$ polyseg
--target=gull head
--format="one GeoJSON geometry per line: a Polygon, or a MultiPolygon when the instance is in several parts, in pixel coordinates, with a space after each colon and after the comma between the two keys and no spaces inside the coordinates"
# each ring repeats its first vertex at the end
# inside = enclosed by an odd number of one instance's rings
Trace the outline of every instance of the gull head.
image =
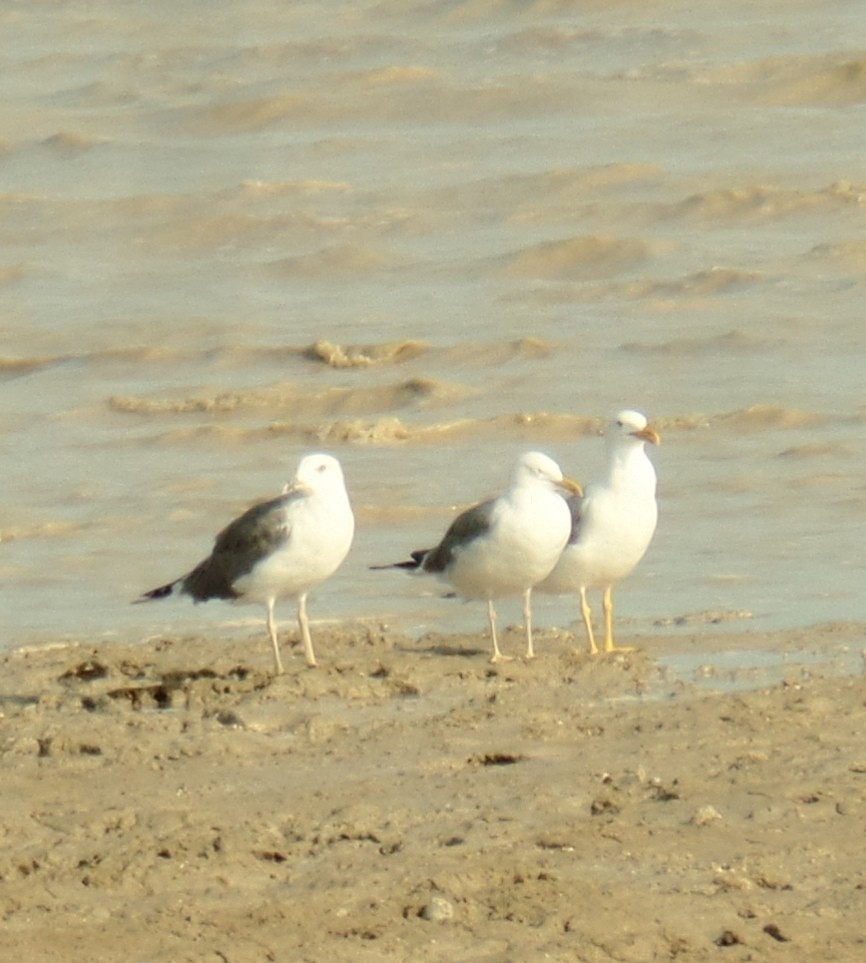
{"type": "Polygon", "coordinates": [[[300,462],[294,478],[285,487],[284,492],[301,492],[307,494],[328,490],[338,490],[344,486],[343,474],[339,461],[332,456],[322,453],[316,453],[305,456],[300,462]]]}
{"type": "Polygon", "coordinates": [[[660,444],[660,437],[657,431],[649,425],[647,419],[642,413],[627,409],[619,412],[612,421],[606,433],[610,443],[615,445],[620,444],[624,441],[630,443],[641,443],[648,442],[655,445],[660,444]]]}
{"type": "Polygon", "coordinates": [[[558,464],[548,456],[540,452],[533,451],[522,454],[515,467],[512,477],[512,487],[521,487],[528,484],[545,484],[549,487],[560,489],[569,494],[582,494],[582,490],[579,484],[571,479],[564,476],[558,464]]]}

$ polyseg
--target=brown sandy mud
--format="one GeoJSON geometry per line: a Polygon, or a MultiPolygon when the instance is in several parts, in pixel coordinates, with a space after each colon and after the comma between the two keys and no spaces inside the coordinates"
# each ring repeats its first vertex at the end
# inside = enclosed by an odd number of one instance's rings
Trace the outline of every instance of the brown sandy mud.
{"type": "MultiPolygon", "coordinates": [[[[665,629],[638,642],[637,653],[590,660],[567,634],[541,634],[536,661],[491,666],[481,637],[429,636],[413,642],[369,624],[319,631],[322,667],[307,671],[297,650],[286,650],[287,675],[273,680],[265,647],[247,640],[216,644],[202,638],[161,638],[137,645],[81,644],[4,655],[0,732],[3,778],[0,896],[3,957],[33,963],[123,961],[255,963],[262,961],[689,961],[856,961],[866,957],[864,837],[866,826],[866,696],[861,670],[866,625],[834,624],[796,632],[716,634],[705,625],[689,636],[665,629]]],[[[504,638],[507,651],[521,651],[518,631],[504,638]]]]}

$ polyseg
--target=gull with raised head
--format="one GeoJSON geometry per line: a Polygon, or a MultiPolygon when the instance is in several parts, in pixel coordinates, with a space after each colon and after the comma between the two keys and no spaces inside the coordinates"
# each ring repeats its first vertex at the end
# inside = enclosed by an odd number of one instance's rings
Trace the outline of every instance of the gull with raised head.
{"type": "Polygon", "coordinates": [[[141,602],[179,595],[188,595],[197,603],[215,599],[264,604],[267,610],[267,627],[273,650],[276,675],[283,672],[274,613],[275,602],[291,597],[297,600],[297,616],[307,665],[314,668],[317,664],[311,639],[306,604],[309,591],[334,573],[346,557],[354,535],[354,518],[340,465],[336,458],[326,454],[310,454],[301,460],[294,478],[278,497],[255,504],[218,534],[212,552],[189,573],[174,581],[144,594],[136,601],[141,602]]]}
{"type": "Polygon", "coordinates": [[[572,529],[568,543],[554,569],[537,587],[538,592],[553,594],[579,593],[581,613],[591,654],[598,653],[587,595],[588,588],[601,589],[604,621],[604,652],[620,651],[613,641],[613,585],[632,571],[646,553],[654,534],[657,522],[656,471],[644,448],[646,443],[659,444],[660,438],[642,413],[625,409],[617,415],[605,432],[609,459],[607,475],[603,480],[587,485],[585,494],[568,499],[572,517],[572,529]]]}
{"type": "Polygon", "coordinates": [[[498,643],[494,598],[522,594],[528,660],[534,657],[531,616],[532,587],[548,575],[560,556],[569,536],[570,512],[562,493],[578,494],[581,487],[564,476],[555,461],[538,451],[523,454],[514,467],[508,491],[464,511],[452,523],[436,548],[412,552],[410,560],[377,568],[401,568],[435,575],[446,581],[465,599],[486,599],[493,648],[492,663],[505,660],[498,643]]]}

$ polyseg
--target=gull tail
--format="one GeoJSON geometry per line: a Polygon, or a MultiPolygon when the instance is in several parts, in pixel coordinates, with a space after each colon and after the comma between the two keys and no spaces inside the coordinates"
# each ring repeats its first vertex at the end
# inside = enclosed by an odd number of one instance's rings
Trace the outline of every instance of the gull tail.
{"type": "Polygon", "coordinates": [[[401,569],[411,571],[415,571],[421,568],[424,560],[430,550],[417,550],[410,553],[411,555],[410,559],[400,562],[381,565],[370,565],[371,570],[401,569]]]}
{"type": "Polygon", "coordinates": [[[133,600],[133,604],[141,603],[166,598],[179,593],[183,580],[182,578],[144,593],[139,597],[133,600]]]}

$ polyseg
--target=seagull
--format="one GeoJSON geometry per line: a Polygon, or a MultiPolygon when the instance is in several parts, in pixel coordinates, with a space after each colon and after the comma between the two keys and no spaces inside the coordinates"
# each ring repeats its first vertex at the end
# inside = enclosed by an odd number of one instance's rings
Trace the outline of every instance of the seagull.
{"type": "Polygon", "coordinates": [[[276,675],[283,673],[274,614],[275,601],[287,598],[297,598],[297,613],[307,666],[317,666],[310,634],[306,605],[308,591],[334,574],[348,553],[354,535],[354,519],[339,461],[330,455],[317,453],[305,456],[300,462],[294,478],[278,497],[255,504],[218,534],[211,554],[187,574],[176,580],[146,593],[135,601],[140,602],[187,594],[197,603],[216,598],[245,603],[264,603],[267,609],[267,627],[273,649],[276,675]]]}
{"type": "Polygon", "coordinates": [[[433,574],[448,582],[466,599],[486,599],[488,607],[488,616],[493,648],[492,663],[506,661],[498,645],[494,598],[522,593],[527,646],[526,659],[534,658],[531,622],[531,593],[533,586],[547,576],[556,563],[569,537],[570,511],[561,491],[576,495],[581,489],[577,483],[565,477],[555,461],[540,452],[528,452],[521,457],[513,470],[509,490],[498,497],[484,501],[465,511],[454,520],[437,546],[431,549],[411,552],[411,560],[373,568],[398,568],[433,574]]]}
{"type": "Polygon", "coordinates": [[[591,611],[586,595],[588,588],[599,588],[603,591],[604,652],[629,651],[615,646],[613,639],[613,585],[632,571],[647,551],[657,525],[656,472],[645,450],[645,443],[660,444],[660,437],[640,412],[624,410],[617,414],[606,433],[609,461],[607,477],[602,481],[587,485],[585,494],[567,499],[572,517],[572,529],[568,543],[553,571],[537,588],[541,592],[551,594],[579,593],[581,611],[591,654],[596,655],[599,650],[594,637],[591,611]]]}

